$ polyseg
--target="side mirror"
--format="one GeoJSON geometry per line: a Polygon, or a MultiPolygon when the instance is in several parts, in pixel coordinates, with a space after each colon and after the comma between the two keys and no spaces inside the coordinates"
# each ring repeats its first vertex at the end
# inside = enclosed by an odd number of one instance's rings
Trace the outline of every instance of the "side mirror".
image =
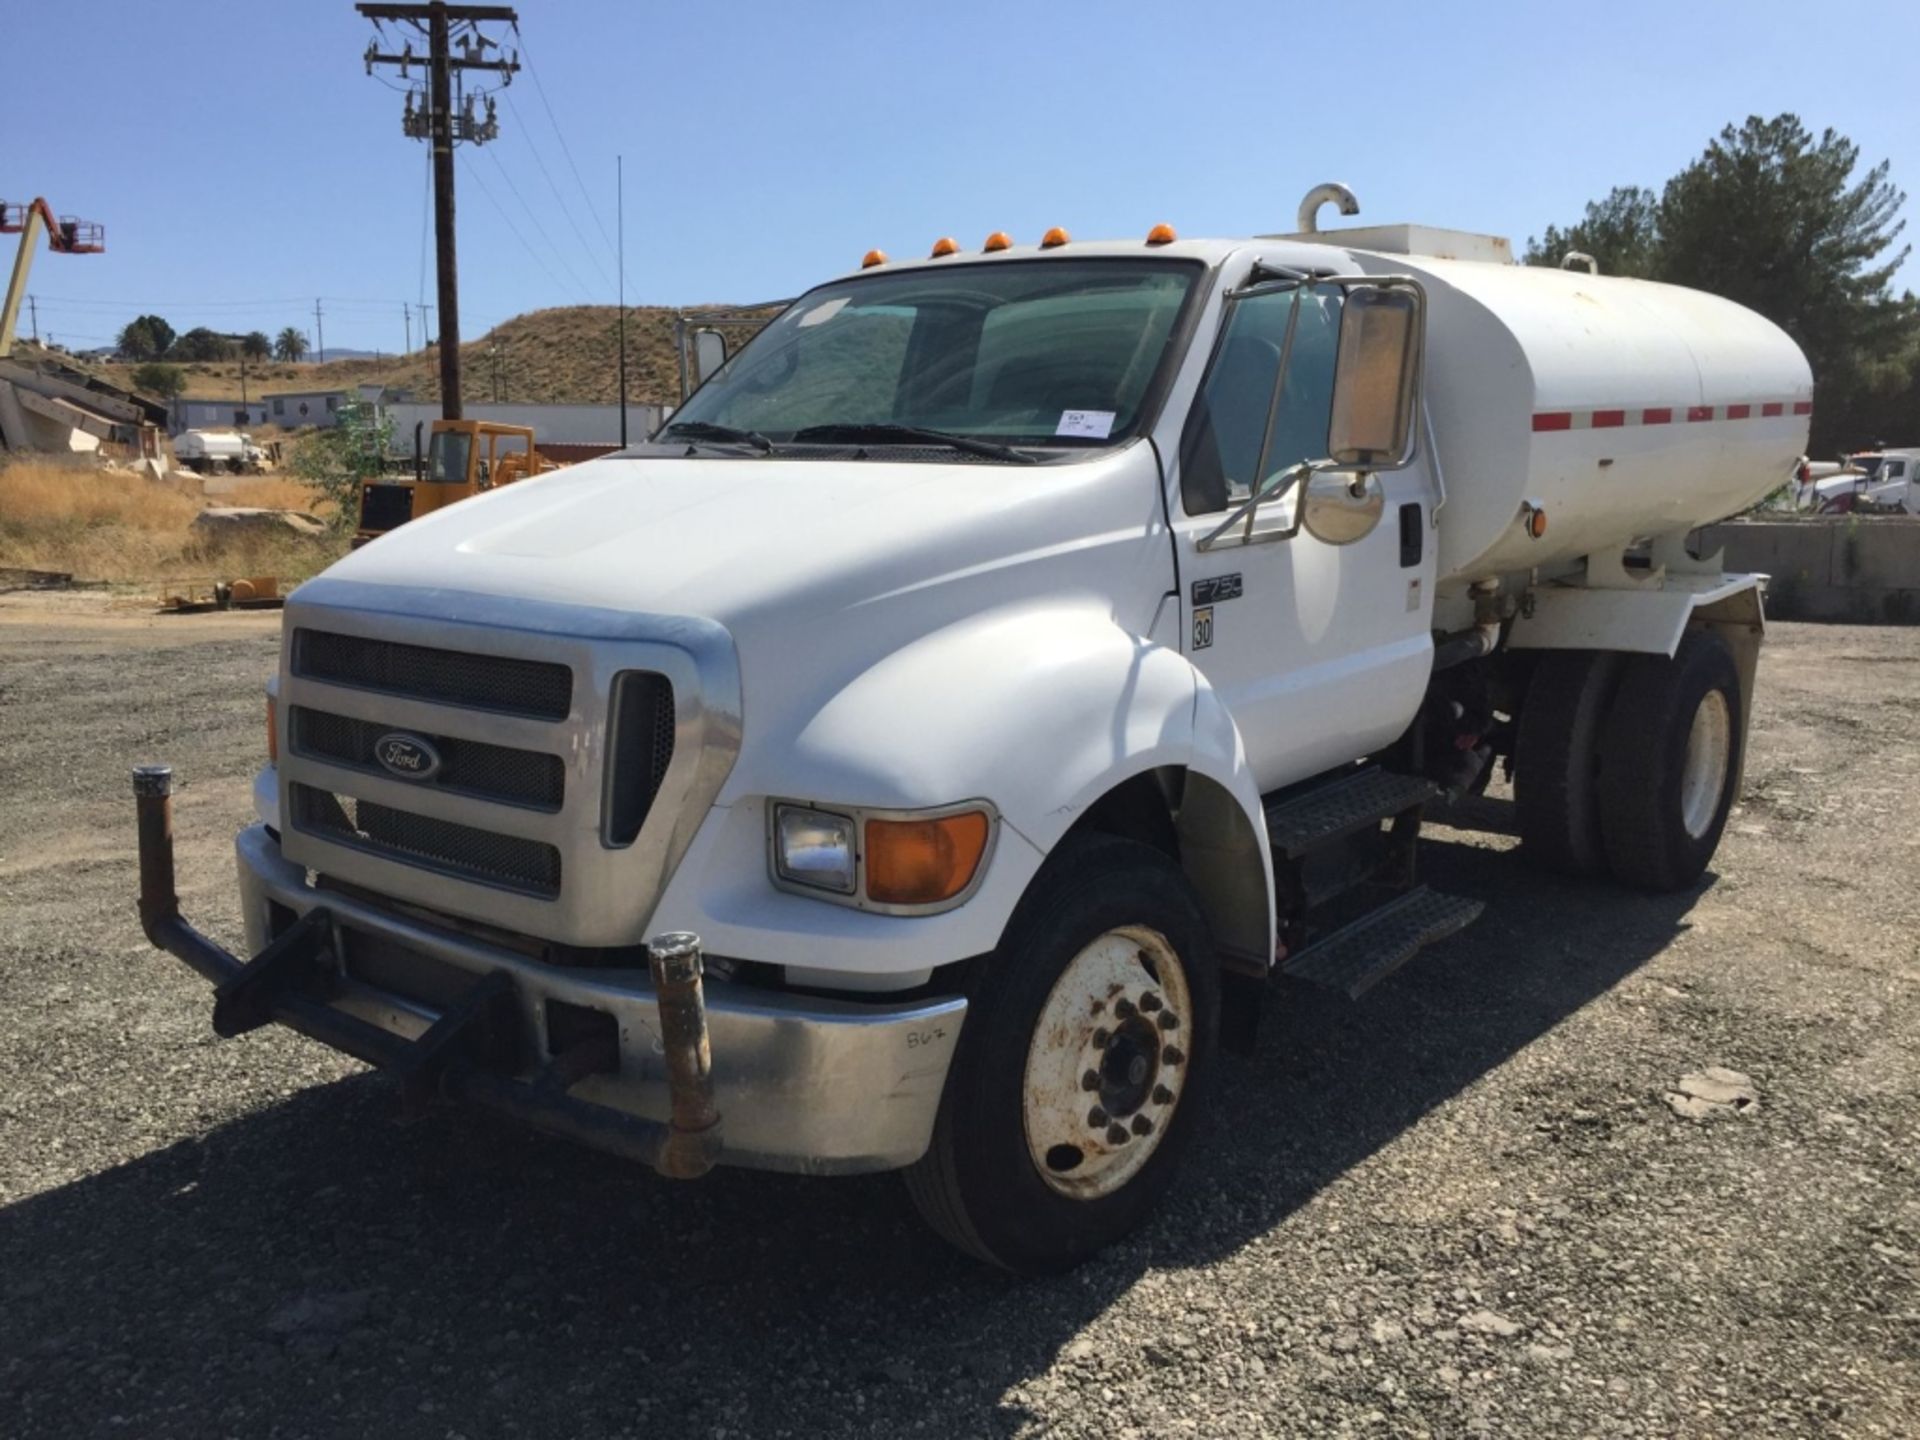
{"type": "Polygon", "coordinates": [[[1375,473],[1320,471],[1310,476],[1304,485],[1299,512],[1301,528],[1320,542],[1340,547],[1368,537],[1382,519],[1385,503],[1383,486],[1375,473]]]}
{"type": "Polygon", "coordinates": [[[1338,466],[1366,470],[1399,468],[1410,460],[1417,371],[1422,330],[1420,297],[1408,289],[1359,285],[1348,292],[1342,312],[1329,435],[1329,456],[1338,466]]]}
{"type": "Polygon", "coordinates": [[[725,338],[717,329],[703,328],[693,332],[694,369],[697,383],[703,383],[715,373],[727,360],[727,347],[725,338]]]}

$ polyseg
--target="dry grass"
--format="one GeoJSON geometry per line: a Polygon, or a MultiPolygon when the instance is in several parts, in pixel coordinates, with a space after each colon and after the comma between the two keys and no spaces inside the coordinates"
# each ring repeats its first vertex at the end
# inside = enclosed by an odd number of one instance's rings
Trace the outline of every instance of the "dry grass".
{"type": "MultiPolygon", "coordinates": [[[[287,579],[305,578],[333,560],[344,548],[344,540],[317,541],[286,534],[247,534],[211,539],[194,531],[193,520],[208,503],[196,478],[156,482],[137,472],[37,460],[0,465],[0,566],[66,572],[82,579],[130,582],[224,578],[250,574],[275,574],[287,579]]],[[[311,492],[293,482],[269,477],[219,497],[217,503],[311,510],[311,492]]]]}

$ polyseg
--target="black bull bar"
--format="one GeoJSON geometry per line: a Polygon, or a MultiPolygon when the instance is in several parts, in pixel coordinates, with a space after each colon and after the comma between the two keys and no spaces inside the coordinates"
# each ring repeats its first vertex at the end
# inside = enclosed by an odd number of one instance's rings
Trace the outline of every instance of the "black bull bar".
{"type": "Polygon", "coordinates": [[[509,1073],[522,1046],[513,978],[500,970],[484,976],[445,1009],[416,1040],[397,1035],[329,1004],[328,987],[336,979],[336,920],[325,906],[314,907],[245,962],[198,931],[181,916],[175,884],[171,767],[151,764],[133,770],[138,829],[141,922],[147,938],[215,984],[213,1028],[227,1038],[276,1022],[397,1076],[403,1120],[418,1119],[434,1101],[472,1102],[516,1118],[534,1128],[648,1163],[668,1178],[697,1179],[713,1167],[721,1148],[720,1117],[714,1103],[700,941],[687,933],[659,936],[645,947],[657,999],[671,1105],[669,1122],[650,1120],[572,1097],[567,1091],[583,1078],[617,1068],[617,1046],[607,1037],[582,1038],[551,1059],[530,1081],[509,1073]]]}

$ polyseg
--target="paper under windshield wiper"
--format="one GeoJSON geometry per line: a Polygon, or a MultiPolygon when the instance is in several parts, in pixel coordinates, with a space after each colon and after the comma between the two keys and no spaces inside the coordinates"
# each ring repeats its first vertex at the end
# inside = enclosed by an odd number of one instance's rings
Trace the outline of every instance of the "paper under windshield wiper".
{"type": "Polygon", "coordinates": [[[669,423],[660,434],[667,436],[677,435],[689,439],[744,444],[763,453],[771,453],[774,448],[773,441],[758,432],[704,421],[693,420],[669,423]]]}
{"type": "Polygon", "coordinates": [[[791,438],[796,443],[819,442],[914,444],[940,445],[963,452],[1015,463],[1037,463],[1035,456],[1002,444],[938,430],[902,424],[875,422],[815,424],[796,431],[791,438]]]}

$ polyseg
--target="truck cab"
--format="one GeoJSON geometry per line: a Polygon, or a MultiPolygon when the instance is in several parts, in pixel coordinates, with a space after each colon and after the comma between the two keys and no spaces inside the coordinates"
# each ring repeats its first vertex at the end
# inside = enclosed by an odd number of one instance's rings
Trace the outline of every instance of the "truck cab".
{"type": "Polygon", "coordinates": [[[532,428],[486,420],[435,420],[424,455],[416,457],[415,476],[409,481],[372,481],[362,488],[360,520],[353,543],[355,549],[412,519],[500,485],[558,468],[538,453],[532,428]]]}
{"type": "Polygon", "coordinates": [[[398,1072],[407,1106],[473,1101],[686,1177],[717,1164],[822,1174],[898,1169],[932,1227],[975,1257],[1022,1272],[1062,1269],[1124,1236],[1174,1183],[1228,1046],[1251,1045],[1261,1009],[1313,985],[1355,1000],[1482,908],[1420,883],[1418,839],[1426,809],[1511,773],[1524,855],[1548,869],[1662,891],[1699,882],[1737,792],[1762,622],[1758,583],[1686,548],[1687,531],[1759,500],[1805,449],[1812,377],[1784,334],[1737,305],[1671,287],[1511,264],[1503,241],[1407,226],[1318,233],[1322,186],[1290,235],[1182,241],[1168,225],[1120,242],[936,243],[923,259],[866,261],[801,296],[714,370],[656,433],[622,453],[436,510],[300,588],[289,600],[254,824],[236,842],[249,960],[227,954],[179,918],[165,862],[165,776],[140,777],[147,933],[216,981],[221,1033],[281,1022],[398,1072]]]}

